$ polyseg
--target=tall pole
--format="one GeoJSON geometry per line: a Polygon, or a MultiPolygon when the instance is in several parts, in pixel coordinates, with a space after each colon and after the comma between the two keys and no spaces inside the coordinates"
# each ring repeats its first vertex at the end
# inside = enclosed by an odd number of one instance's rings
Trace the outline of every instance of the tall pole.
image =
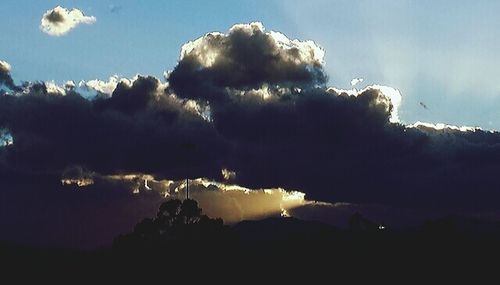
{"type": "Polygon", "coordinates": [[[188,201],[189,197],[189,180],[190,179],[186,178],[186,198],[188,201]]]}

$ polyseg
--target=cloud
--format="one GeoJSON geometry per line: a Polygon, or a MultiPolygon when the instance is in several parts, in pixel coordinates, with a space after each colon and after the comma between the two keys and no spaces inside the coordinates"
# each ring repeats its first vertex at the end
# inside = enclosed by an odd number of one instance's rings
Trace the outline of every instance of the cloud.
{"type": "MultiPolygon", "coordinates": [[[[100,177],[121,176],[136,173],[147,175],[148,185],[134,182],[141,189],[160,187],[154,181],[178,181],[187,177],[214,182],[215,188],[199,182],[193,189],[193,195],[204,201],[218,201],[215,208],[211,203],[202,204],[210,213],[234,212],[236,216],[247,217],[258,210],[243,210],[253,203],[266,205],[265,210],[276,209],[282,197],[259,194],[244,196],[245,191],[234,192],[222,191],[222,182],[239,185],[240,189],[293,189],[305,195],[304,199],[331,203],[344,202],[360,206],[373,205],[386,209],[418,209],[422,211],[457,211],[465,213],[485,213],[498,211],[500,181],[497,176],[500,159],[500,133],[475,128],[423,123],[404,125],[397,119],[402,97],[398,89],[374,84],[359,90],[343,90],[327,85],[323,65],[323,50],[311,41],[290,40],[277,32],[267,32],[260,23],[235,25],[226,33],[211,33],[185,45],[178,64],[167,76],[167,83],[154,77],[139,75],[131,79],[111,77],[107,83],[98,80],[84,81],[78,85],[95,91],[98,96],[83,97],[72,82],[61,87],[52,82],[39,82],[23,84],[21,92],[0,97],[0,129],[11,137],[14,143],[0,149],[0,180],[17,178],[29,181],[34,177],[56,177],[59,186],[61,176],[66,175],[69,182],[81,176],[90,189],[99,189],[98,183],[91,184],[87,173],[100,177]],[[272,198],[267,202],[260,202],[263,197],[272,198]]],[[[2,64],[3,87],[10,76],[8,65],[2,64]]],[[[124,189],[123,185],[117,182],[106,185],[113,189],[124,189]]],[[[8,192],[7,196],[19,193],[8,192]]]]}
{"type": "Polygon", "coordinates": [[[10,73],[11,69],[11,65],[7,62],[0,60],[0,87],[4,86],[13,91],[19,91],[20,89],[14,82],[12,78],[10,73]]]}
{"type": "Polygon", "coordinates": [[[353,86],[354,86],[358,84],[359,83],[363,82],[365,80],[362,78],[355,78],[353,79],[352,79],[350,83],[352,87],[353,86]]]}
{"type": "Polygon", "coordinates": [[[13,144],[13,139],[9,132],[8,131],[4,129],[0,129],[0,147],[4,147],[13,144]]]}
{"type": "Polygon", "coordinates": [[[436,124],[417,121],[416,123],[407,125],[407,127],[412,128],[417,128],[428,133],[445,133],[443,132],[450,133],[455,133],[461,132],[465,133],[470,132],[476,132],[474,131],[482,132],[482,129],[478,127],[462,126],[459,127],[442,123],[438,123],[436,124]]]}
{"type": "Polygon", "coordinates": [[[343,94],[355,97],[366,92],[370,90],[376,90],[380,95],[377,99],[378,103],[380,103],[386,107],[386,111],[390,113],[389,121],[394,123],[398,123],[399,119],[398,110],[400,106],[402,100],[402,96],[399,90],[391,87],[378,85],[371,85],[359,91],[356,89],[345,90],[343,89],[338,89],[334,87],[330,87],[326,90],[329,92],[333,92],[335,94],[343,94]]]}
{"type": "MultiPolygon", "coordinates": [[[[209,102],[212,120],[216,129],[232,146],[223,166],[236,171],[235,182],[252,188],[267,187],[282,187],[302,190],[310,199],[334,202],[376,203],[388,206],[401,205],[414,207],[435,208],[445,204],[448,209],[490,209],[495,207],[488,201],[500,195],[494,191],[500,184],[489,175],[494,171],[500,137],[498,133],[457,127],[458,132],[436,133],[423,128],[410,128],[399,123],[398,112],[402,97],[398,90],[387,86],[373,85],[361,90],[344,90],[323,86],[325,76],[320,56],[303,57],[299,47],[292,53],[282,56],[279,41],[287,42],[286,37],[266,33],[261,24],[235,25],[227,34],[211,33],[184,46],[179,63],[169,75],[170,88],[179,96],[209,102]],[[472,163],[480,164],[481,160],[490,164],[480,171],[472,163]],[[473,190],[478,183],[484,183],[480,194],[473,190]],[[238,75],[239,69],[247,71],[245,76],[238,75]],[[273,70],[278,65],[279,71],[273,70]]],[[[317,49],[310,47],[311,54],[317,49]]]]}
{"type": "Polygon", "coordinates": [[[120,82],[110,97],[98,97],[94,99],[85,99],[76,92],[54,93],[57,88],[47,88],[47,83],[36,83],[26,87],[25,93],[18,96],[0,96],[0,126],[7,128],[12,135],[16,143],[7,156],[7,165],[16,165],[20,171],[31,172],[60,173],[70,165],[80,165],[101,173],[133,172],[137,171],[161,175],[168,175],[172,178],[196,175],[211,177],[221,176],[218,158],[224,145],[212,126],[201,116],[186,106],[185,102],[165,93],[161,83],[156,78],[139,76],[133,83],[120,82]]]}
{"type": "Polygon", "coordinates": [[[191,98],[199,98],[201,91],[207,96],[217,97],[221,95],[216,89],[224,87],[242,90],[258,89],[265,85],[279,85],[283,87],[295,86],[303,88],[324,85],[327,78],[323,70],[324,51],[312,41],[291,40],[282,34],[275,32],[266,32],[261,23],[234,25],[227,34],[217,33],[209,33],[202,37],[183,46],[179,63],[169,75],[169,81],[175,92],[191,98]]]}
{"type": "Polygon", "coordinates": [[[57,94],[66,95],[66,86],[68,86],[71,90],[72,86],[70,82],[69,85],[62,86],[62,87],[58,85],[53,81],[47,81],[45,82],[44,82],[47,92],[53,94],[57,94]]]}
{"type": "Polygon", "coordinates": [[[93,24],[96,22],[96,18],[93,16],[85,16],[83,12],[75,8],[70,10],[62,7],[58,6],[53,9],[46,11],[43,15],[41,20],[40,29],[45,33],[52,36],[62,36],[66,34],[77,26],[81,24],[93,24]]]}
{"type": "Polygon", "coordinates": [[[123,81],[124,82],[130,82],[130,80],[122,78],[118,78],[120,77],[118,75],[114,75],[109,78],[108,81],[104,81],[97,79],[85,81],[83,80],[79,82],[78,86],[88,90],[92,90],[104,95],[111,95],[116,88],[119,83],[123,81]]]}

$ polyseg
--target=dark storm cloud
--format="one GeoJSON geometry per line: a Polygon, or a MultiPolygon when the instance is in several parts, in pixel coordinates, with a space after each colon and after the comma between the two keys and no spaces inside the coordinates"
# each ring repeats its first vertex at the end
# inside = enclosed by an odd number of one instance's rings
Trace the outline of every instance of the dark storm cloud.
{"type": "Polygon", "coordinates": [[[209,34],[184,46],[179,64],[169,76],[170,87],[180,96],[209,102],[213,124],[217,130],[232,146],[224,166],[237,172],[235,182],[250,187],[282,187],[304,191],[309,199],[431,208],[490,210],[497,208],[496,201],[500,196],[500,182],[494,174],[500,166],[500,135],[476,129],[410,127],[397,123],[398,96],[386,88],[369,87],[359,92],[351,90],[344,92],[331,88],[326,91],[322,84],[326,77],[322,71],[321,61],[302,57],[304,50],[318,50],[295,40],[295,48],[287,49],[286,38],[265,32],[259,24],[233,26],[228,34],[209,34]]]}
{"type": "MultiPolygon", "coordinates": [[[[154,77],[138,77],[134,80],[115,80],[116,87],[106,95],[87,100],[71,89],[61,90],[47,83],[26,85],[23,94],[0,97],[0,127],[13,136],[13,144],[0,148],[0,171],[60,175],[68,168],[76,165],[101,174],[144,173],[171,179],[190,177],[222,178],[221,169],[226,168],[235,172],[231,182],[254,189],[278,187],[305,192],[307,200],[316,200],[430,209],[461,209],[469,211],[483,211],[498,210],[500,182],[496,175],[500,166],[500,134],[481,130],[419,124],[407,127],[397,121],[398,91],[374,86],[358,91],[343,91],[325,86],[321,49],[311,42],[291,41],[280,34],[265,31],[260,24],[236,25],[226,34],[212,33],[184,46],[180,60],[164,85],[154,77]]],[[[98,82],[86,84],[97,90],[104,90],[98,82]]]]}
{"type": "Polygon", "coordinates": [[[220,170],[217,166],[221,150],[215,130],[199,115],[183,107],[182,102],[164,93],[159,81],[151,77],[139,77],[129,86],[121,82],[110,98],[85,99],[75,92],[69,92],[65,95],[48,92],[44,84],[31,84],[27,94],[16,96],[0,96],[0,125],[11,133],[14,139],[14,144],[4,150],[6,163],[11,167],[25,171],[60,173],[69,165],[80,165],[92,170],[104,173],[131,172],[138,171],[176,177],[181,176],[198,175],[212,177],[220,174],[220,170]]]}
{"type": "Polygon", "coordinates": [[[133,83],[135,84],[130,85],[126,82],[122,82],[118,83],[110,98],[100,99],[95,101],[97,109],[113,109],[120,112],[131,115],[147,108],[149,104],[155,104],[155,98],[160,96],[158,92],[159,83],[157,79],[153,77],[143,77],[133,83]]]}
{"type": "Polygon", "coordinates": [[[215,126],[224,137],[234,143],[234,151],[227,160],[228,168],[236,171],[236,182],[252,187],[279,186],[289,189],[298,189],[307,193],[309,199],[332,201],[377,202],[384,203],[391,197],[390,191],[393,172],[401,166],[396,166],[402,160],[411,167],[418,167],[418,160],[409,163],[414,153],[421,151],[425,140],[425,135],[413,130],[408,131],[401,125],[390,123],[390,109],[383,103],[378,103],[378,98],[383,96],[378,90],[366,90],[356,97],[347,95],[331,94],[321,90],[312,90],[269,102],[259,101],[236,100],[221,106],[212,106],[212,115],[215,126]]]}
{"type": "Polygon", "coordinates": [[[270,101],[257,101],[245,98],[211,105],[214,125],[224,138],[233,143],[233,151],[224,166],[237,172],[235,183],[251,187],[283,187],[287,189],[298,189],[306,193],[308,199],[334,202],[338,201],[412,207],[487,210],[498,208],[496,201],[500,196],[500,183],[495,174],[500,166],[500,134],[480,130],[438,129],[431,127],[410,127],[390,122],[390,109],[378,99],[382,94],[378,91],[369,89],[356,96],[332,94],[318,90],[312,90],[270,101]]]}

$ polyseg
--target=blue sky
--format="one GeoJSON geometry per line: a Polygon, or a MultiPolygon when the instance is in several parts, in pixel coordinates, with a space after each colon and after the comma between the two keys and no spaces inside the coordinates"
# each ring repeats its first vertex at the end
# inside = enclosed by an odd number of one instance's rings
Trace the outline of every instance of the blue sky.
{"type": "Polygon", "coordinates": [[[261,21],[268,29],[282,32],[291,38],[314,40],[326,50],[326,69],[330,77],[329,85],[348,88],[351,78],[361,77],[366,80],[361,84],[380,84],[397,88],[402,91],[403,101],[399,114],[403,122],[410,123],[417,121],[442,122],[457,125],[480,126],[487,129],[500,129],[500,117],[497,110],[500,106],[500,57],[497,52],[500,41],[500,19],[496,14],[500,9],[500,1],[297,1],[293,0],[269,1],[142,1],[133,0],[69,1],[1,0],[0,5],[0,33],[2,37],[0,48],[0,59],[12,64],[12,75],[16,81],[53,80],[60,83],[67,80],[105,79],[114,74],[130,77],[137,73],[161,76],[164,71],[172,69],[176,64],[182,44],[211,31],[225,31],[235,23],[261,21]],[[81,25],[63,37],[52,37],[41,32],[39,28],[42,13],[59,5],[68,8],[77,8],[98,19],[94,25],[81,25]],[[419,106],[420,101],[428,106],[427,110],[419,106]]]}

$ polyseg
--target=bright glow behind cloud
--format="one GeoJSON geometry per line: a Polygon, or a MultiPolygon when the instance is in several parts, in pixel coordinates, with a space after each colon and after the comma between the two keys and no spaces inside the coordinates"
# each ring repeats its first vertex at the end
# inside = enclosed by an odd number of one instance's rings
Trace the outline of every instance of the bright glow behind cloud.
{"type": "Polygon", "coordinates": [[[378,85],[372,85],[360,90],[354,89],[340,89],[333,87],[329,87],[326,91],[332,91],[337,94],[346,94],[350,96],[357,96],[369,90],[375,90],[379,91],[382,96],[381,98],[385,98],[384,102],[376,102],[381,103],[385,105],[389,108],[389,102],[392,106],[391,115],[389,121],[393,123],[399,123],[400,121],[398,113],[398,110],[401,104],[402,98],[400,91],[394,88],[386,86],[378,85]]]}
{"type": "MultiPolygon", "coordinates": [[[[252,189],[224,182],[218,182],[204,178],[189,180],[189,196],[198,202],[205,213],[211,217],[221,217],[225,222],[230,224],[250,219],[256,219],[279,215],[290,211],[295,208],[317,202],[305,200],[305,193],[297,191],[290,191],[280,188],[252,189]]],[[[186,195],[186,180],[180,180],[176,181],[167,179],[157,180],[152,175],[144,174],[131,174],[102,176],[96,173],[85,171],[77,168],[68,170],[62,177],[61,184],[69,186],[79,186],[75,189],[84,190],[88,186],[105,183],[118,183],[123,189],[127,189],[135,195],[140,195],[151,190],[166,198],[175,198],[184,199],[186,195]]]]}
{"type": "Polygon", "coordinates": [[[442,123],[435,123],[437,124],[417,121],[416,123],[408,125],[405,127],[412,128],[427,129],[431,129],[441,131],[452,131],[469,132],[473,132],[477,131],[482,130],[482,129],[478,127],[462,126],[458,126],[450,125],[442,123]]]}
{"type": "Polygon", "coordinates": [[[9,72],[10,72],[11,68],[11,66],[8,62],[0,60],[0,71],[9,72]]]}
{"type": "MultiPolygon", "coordinates": [[[[371,85],[373,86],[368,86],[365,90],[369,89],[374,89],[378,90],[385,96],[390,99],[391,105],[392,103],[393,108],[391,112],[390,122],[391,122],[395,123],[400,121],[399,118],[398,111],[401,104],[402,97],[400,91],[394,88],[386,86],[376,85],[371,85]]],[[[362,93],[364,90],[361,91],[362,93]]]]}
{"type": "Polygon", "coordinates": [[[0,147],[8,146],[13,144],[14,143],[12,135],[5,129],[1,129],[0,127],[0,147]]]}

